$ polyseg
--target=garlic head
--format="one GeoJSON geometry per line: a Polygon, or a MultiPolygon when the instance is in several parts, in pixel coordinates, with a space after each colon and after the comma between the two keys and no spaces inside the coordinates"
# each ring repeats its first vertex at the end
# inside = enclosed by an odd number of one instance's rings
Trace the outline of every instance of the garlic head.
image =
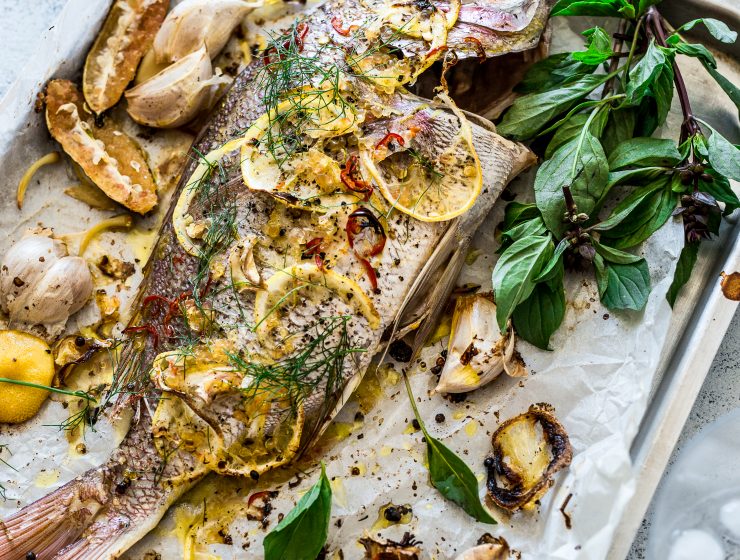
{"type": "Polygon", "coordinates": [[[159,128],[172,128],[185,124],[203,110],[209,109],[225,87],[231,81],[228,77],[214,75],[210,59],[205,46],[172,64],[148,80],[127,91],[125,95],[128,102],[127,112],[138,124],[159,128]]]}
{"type": "Polygon", "coordinates": [[[10,316],[10,321],[34,325],[39,324],[48,327],[63,327],[70,315],[81,309],[90,298],[93,287],[92,277],[85,260],[75,256],[68,256],[66,246],[60,241],[44,235],[35,234],[24,238],[9,250],[0,269],[0,307],[10,316]]]}
{"type": "Polygon", "coordinates": [[[435,392],[446,393],[460,393],[472,391],[490,382],[504,371],[513,376],[526,375],[526,371],[515,353],[515,336],[511,327],[503,336],[499,331],[496,320],[496,304],[484,294],[473,294],[458,298],[453,315],[446,360],[435,392]]]}
{"type": "Polygon", "coordinates": [[[255,7],[261,6],[262,2],[249,3],[242,0],[185,0],[180,3],[167,15],[154,40],[153,47],[156,61],[160,63],[176,62],[205,45],[210,58],[214,58],[224,47],[237,25],[255,7]]]}

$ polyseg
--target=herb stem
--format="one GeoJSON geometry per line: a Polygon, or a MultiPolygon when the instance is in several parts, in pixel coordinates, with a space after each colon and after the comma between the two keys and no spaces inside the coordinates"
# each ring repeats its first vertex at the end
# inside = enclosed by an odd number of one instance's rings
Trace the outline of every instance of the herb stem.
{"type": "Polygon", "coordinates": [[[636,49],[637,44],[639,39],[639,34],[641,30],[643,23],[644,18],[640,18],[637,22],[631,44],[628,56],[627,61],[624,67],[624,79],[625,87],[628,80],[630,68],[636,49]]]}
{"type": "MultiPolygon", "coordinates": [[[[618,70],[620,57],[626,55],[622,51],[627,23],[626,20],[620,20],[618,31],[613,35],[614,39],[612,47],[612,51],[620,56],[613,57],[610,62],[609,73],[613,74],[618,70]]],[[[613,92],[616,78],[616,76],[612,76],[605,85],[603,92],[602,97],[608,97],[613,92]]]]}
{"type": "Polygon", "coordinates": [[[404,381],[408,397],[416,419],[418,422],[422,432],[426,437],[429,437],[426,427],[422,419],[419,411],[417,407],[411,387],[407,372],[404,371],[403,374],[404,381]]]}
{"type": "Polygon", "coordinates": [[[0,383],[6,383],[24,386],[48,391],[69,396],[83,398],[89,401],[94,401],[96,400],[85,391],[72,391],[48,386],[31,382],[24,381],[0,377],[0,383]]]}

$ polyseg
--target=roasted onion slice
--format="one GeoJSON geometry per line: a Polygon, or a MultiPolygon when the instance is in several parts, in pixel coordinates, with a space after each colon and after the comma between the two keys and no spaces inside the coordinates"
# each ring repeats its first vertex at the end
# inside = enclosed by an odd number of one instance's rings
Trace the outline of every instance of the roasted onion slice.
{"type": "Polygon", "coordinates": [[[527,412],[506,421],[497,429],[492,438],[493,454],[485,463],[488,469],[487,487],[489,495],[496,505],[512,512],[522,509],[531,509],[553,484],[553,475],[570,464],[572,457],[572,449],[566,431],[553,414],[554,410],[550,405],[541,403],[530,406],[527,412]]]}

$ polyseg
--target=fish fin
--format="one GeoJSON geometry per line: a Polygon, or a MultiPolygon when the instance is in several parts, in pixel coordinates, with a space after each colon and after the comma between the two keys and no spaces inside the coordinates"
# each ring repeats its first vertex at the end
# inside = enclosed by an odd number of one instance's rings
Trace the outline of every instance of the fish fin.
{"type": "Polygon", "coordinates": [[[106,469],[98,468],[90,471],[82,476],[71,481],[53,492],[22,509],[4,521],[0,521],[0,558],[6,560],[25,559],[28,552],[33,552],[38,560],[52,559],[58,551],[77,539],[96,514],[108,502],[107,483],[108,476],[106,469]]]}

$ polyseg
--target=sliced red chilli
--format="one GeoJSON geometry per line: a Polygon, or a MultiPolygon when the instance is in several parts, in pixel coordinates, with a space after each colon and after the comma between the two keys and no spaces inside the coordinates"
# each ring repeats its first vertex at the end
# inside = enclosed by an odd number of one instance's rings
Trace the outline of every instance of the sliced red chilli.
{"type": "Polygon", "coordinates": [[[331,19],[331,24],[334,30],[339,34],[346,37],[349,36],[352,30],[352,26],[345,28],[342,27],[342,21],[340,17],[336,16],[331,19]]]}
{"type": "Polygon", "coordinates": [[[306,243],[303,253],[303,256],[306,258],[313,256],[315,263],[318,268],[323,268],[324,265],[322,253],[324,252],[322,245],[324,238],[318,237],[313,239],[312,239],[306,243]]]}
{"type": "Polygon", "coordinates": [[[471,36],[464,37],[464,42],[471,44],[476,52],[480,64],[487,60],[487,56],[484,48],[480,40],[476,38],[471,36]]]}
{"type": "Polygon", "coordinates": [[[396,133],[389,132],[375,145],[375,151],[382,147],[392,149],[392,142],[396,142],[401,146],[405,146],[405,141],[403,137],[396,133]]]}
{"type": "Polygon", "coordinates": [[[386,241],[386,236],[383,226],[371,211],[366,208],[360,208],[348,216],[346,230],[349,244],[364,268],[374,291],[377,290],[377,273],[370,263],[368,259],[379,254],[383,251],[386,241]]]}
{"type": "Polygon", "coordinates": [[[372,192],[373,188],[370,184],[359,177],[358,160],[357,155],[351,155],[346,162],[344,167],[340,173],[340,177],[344,185],[350,190],[365,195],[365,200],[367,200],[372,192]]]}

